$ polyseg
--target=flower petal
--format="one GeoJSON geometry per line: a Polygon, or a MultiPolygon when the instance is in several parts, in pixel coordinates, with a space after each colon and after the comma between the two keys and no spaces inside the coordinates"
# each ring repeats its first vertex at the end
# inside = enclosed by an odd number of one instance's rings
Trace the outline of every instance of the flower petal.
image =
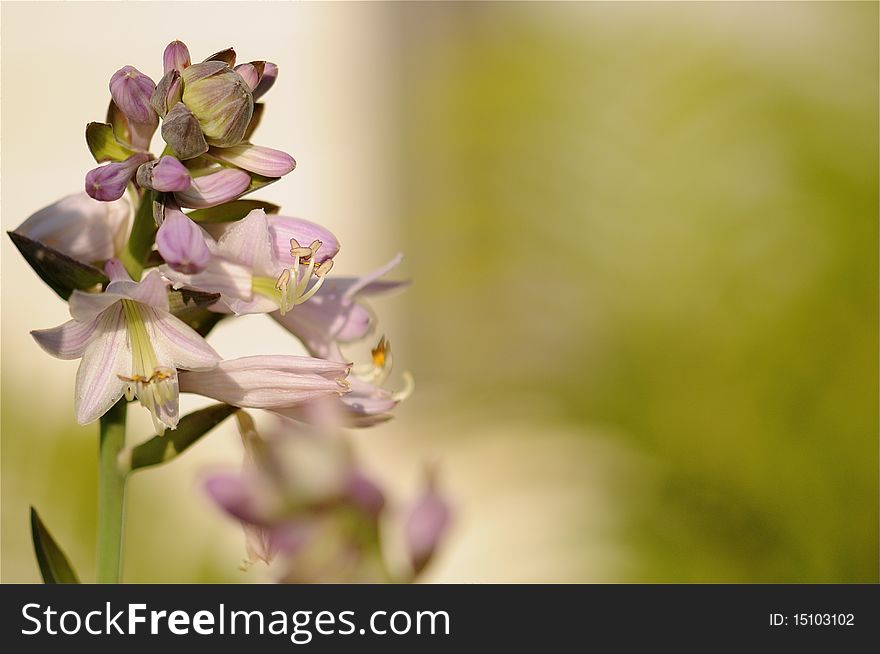
{"type": "Polygon", "coordinates": [[[88,262],[104,261],[116,255],[124,246],[131,210],[128,200],[124,198],[109,202],[102,202],[91,198],[84,192],[67,196],[35,213],[14,231],[81,261],[88,262]]]}
{"type": "Polygon", "coordinates": [[[185,287],[212,293],[220,293],[226,302],[230,297],[248,301],[252,299],[252,274],[249,267],[221,256],[213,255],[203,271],[193,274],[189,274],[174,270],[167,265],[160,268],[163,275],[172,282],[175,288],[185,287]]]}
{"type": "Polygon", "coordinates": [[[218,252],[224,256],[251,267],[255,274],[274,277],[277,273],[279,266],[273,255],[267,217],[263,209],[256,209],[225,231],[218,242],[218,252]]]}
{"type": "MultiPolygon", "coordinates": [[[[69,308],[71,317],[80,322],[87,322],[91,320],[120,300],[125,299],[125,295],[109,291],[102,293],[89,293],[78,290],[74,290],[69,299],[69,308]]],[[[112,287],[114,283],[111,283],[108,288],[112,287]]],[[[118,282],[121,284],[126,282],[118,282]]],[[[131,284],[134,282],[127,282],[131,284]]]]}
{"type": "Polygon", "coordinates": [[[136,284],[131,290],[126,293],[129,298],[136,301],[167,312],[169,311],[169,304],[166,286],[159,271],[153,269],[144,278],[141,282],[136,284]]]}
{"type": "Polygon", "coordinates": [[[81,358],[96,332],[99,317],[90,321],[82,322],[71,320],[55,328],[31,331],[31,334],[42,349],[54,357],[62,359],[72,359],[81,358]]]}
{"type": "Polygon", "coordinates": [[[221,358],[202,336],[174,315],[154,310],[146,312],[147,319],[146,324],[151,333],[151,337],[160,362],[167,360],[171,367],[192,370],[211,368],[219,362],[221,358]]]}
{"type": "Polygon", "coordinates": [[[273,250],[278,261],[282,262],[290,260],[291,239],[296,240],[302,247],[308,247],[313,241],[318,240],[322,243],[315,256],[316,265],[332,258],[337,254],[340,248],[339,241],[332,232],[322,226],[307,220],[291,217],[272,215],[267,215],[267,217],[273,250]]]}
{"type": "Polygon", "coordinates": [[[77,423],[88,424],[101,416],[123,395],[125,384],[118,376],[127,374],[131,365],[131,354],[121,306],[117,306],[100,317],[99,333],[86,348],[76,376],[75,397],[75,408],[77,423]]]}

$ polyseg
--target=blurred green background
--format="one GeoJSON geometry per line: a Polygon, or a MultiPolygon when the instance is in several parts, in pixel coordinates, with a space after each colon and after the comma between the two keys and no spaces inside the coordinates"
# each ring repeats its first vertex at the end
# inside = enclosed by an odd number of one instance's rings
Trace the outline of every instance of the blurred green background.
{"type": "MultiPolygon", "coordinates": [[[[290,179],[323,179],[319,191],[302,181],[272,197],[339,232],[351,270],[368,268],[400,247],[408,256],[402,272],[416,281],[407,293],[375,303],[402,367],[414,372],[418,390],[389,425],[353,435],[363,459],[403,497],[415,487],[422,459],[436,460],[459,510],[456,526],[430,581],[878,582],[878,4],[866,3],[699,3],[260,5],[278,34],[312,32],[311,51],[290,39],[262,43],[256,26],[230,27],[236,6],[212,5],[218,46],[251,40],[263,49],[247,54],[277,61],[297,105],[312,106],[311,124],[273,123],[301,165],[290,179]],[[284,76],[287,59],[320,73],[284,76]]],[[[37,580],[26,531],[25,508],[35,502],[86,578],[93,568],[95,428],[69,429],[73,366],[53,368],[55,396],[32,373],[38,353],[24,330],[56,323],[30,324],[26,302],[48,302],[48,289],[22,294],[17,253],[3,243],[3,581],[37,580]]],[[[254,581],[234,570],[242,551],[240,533],[199,496],[198,475],[218,462],[236,465],[235,433],[222,430],[177,463],[134,479],[130,493],[127,581],[254,581]]],[[[3,223],[8,230],[65,189],[12,200],[17,150],[7,144],[9,120],[4,120],[3,223]]],[[[3,5],[3,112],[7,117],[7,30],[24,29],[37,15],[3,5]]],[[[230,351],[254,343],[221,328],[218,338],[230,351]]],[[[57,173],[79,185],[87,158],[57,173]]],[[[158,55],[172,34],[138,38],[158,55]]],[[[85,94],[98,117],[105,81],[85,94]]],[[[284,116],[284,101],[272,93],[268,107],[284,116]]],[[[112,12],[156,12],[153,8],[113,6],[112,12]]],[[[120,46],[112,65],[131,63],[120,46]]]]}

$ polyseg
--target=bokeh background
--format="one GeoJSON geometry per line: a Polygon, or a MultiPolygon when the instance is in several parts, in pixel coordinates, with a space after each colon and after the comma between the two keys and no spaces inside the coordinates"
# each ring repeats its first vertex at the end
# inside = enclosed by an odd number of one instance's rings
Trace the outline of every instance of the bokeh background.
{"type": "MultiPolygon", "coordinates": [[[[2,225],[7,231],[59,196],[79,190],[92,163],[82,135],[85,122],[104,119],[110,74],[126,63],[159,78],[163,46],[179,37],[198,58],[233,44],[242,60],[268,58],[281,66],[258,142],[292,152],[298,170],[258,195],[335,230],[344,245],[336,269],[351,274],[379,265],[400,249],[407,254],[399,273],[416,281],[407,292],[374,302],[402,370],[412,370],[418,387],[391,424],[351,434],[360,456],[401,502],[417,490],[425,462],[436,462],[456,507],[455,529],[425,580],[439,582],[878,582],[878,3],[621,3],[558,4],[8,3],[2,4],[2,225]]],[[[35,504],[85,580],[93,578],[97,428],[72,423],[74,362],[55,361],[40,351],[27,332],[65,321],[67,308],[29,270],[8,240],[2,242],[2,581],[37,581],[26,512],[35,504]]],[[[265,570],[238,571],[244,544],[239,528],[207,502],[199,482],[208,471],[238,465],[241,454],[235,430],[224,425],[172,465],[135,475],[127,498],[126,581],[263,581],[265,570]]],[[[253,317],[220,326],[211,341],[226,356],[298,350],[270,320],[253,317]]],[[[144,411],[130,411],[133,442],[152,433],[144,411]]],[[[205,403],[187,397],[185,409],[205,403]]]]}

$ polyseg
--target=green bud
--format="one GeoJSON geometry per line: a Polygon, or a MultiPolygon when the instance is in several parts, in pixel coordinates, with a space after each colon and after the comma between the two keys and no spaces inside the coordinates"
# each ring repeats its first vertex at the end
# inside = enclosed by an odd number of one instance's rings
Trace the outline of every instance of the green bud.
{"type": "Polygon", "coordinates": [[[242,140],[252,117],[254,104],[251,90],[243,78],[221,61],[208,61],[190,66],[182,72],[182,79],[184,83],[183,102],[197,119],[207,142],[211,145],[219,147],[231,147],[239,144],[242,140]]]}

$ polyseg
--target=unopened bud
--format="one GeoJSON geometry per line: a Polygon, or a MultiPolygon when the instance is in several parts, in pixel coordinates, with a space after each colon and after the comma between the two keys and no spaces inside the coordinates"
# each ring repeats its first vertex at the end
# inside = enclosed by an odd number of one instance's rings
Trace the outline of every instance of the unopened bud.
{"type": "Polygon", "coordinates": [[[206,208],[216,206],[235,199],[247,189],[252,179],[246,172],[235,169],[223,169],[216,172],[193,179],[189,188],[174,195],[181,206],[191,208],[206,208]]]}
{"type": "Polygon", "coordinates": [[[269,62],[265,62],[260,80],[257,86],[253,91],[253,97],[255,101],[263,95],[272,87],[276,80],[278,73],[278,68],[276,64],[269,62]]]}
{"type": "Polygon", "coordinates": [[[191,64],[190,54],[186,45],[179,40],[175,40],[168,45],[165,50],[163,55],[164,73],[166,74],[173,70],[180,72],[191,64]]]}
{"type": "Polygon", "coordinates": [[[163,259],[172,269],[185,274],[194,274],[204,270],[210,259],[210,252],[205,241],[205,237],[201,228],[179,210],[170,208],[165,210],[165,218],[156,235],[156,242],[158,250],[163,259]]]}
{"type": "Polygon", "coordinates": [[[294,170],[296,163],[292,156],[282,151],[266,147],[248,144],[242,144],[228,148],[212,149],[211,154],[221,160],[253,173],[268,177],[278,178],[294,170]]]}
{"type": "Polygon", "coordinates": [[[129,182],[139,166],[150,159],[150,155],[146,153],[137,153],[122,162],[114,162],[91,170],[86,176],[85,189],[89,196],[99,201],[114,201],[122,197],[129,182]]]}
{"type": "Polygon", "coordinates": [[[151,105],[158,115],[164,117],[168,112],[169,108],[173,107],[181,100],[182,92],[180,74],[177,70],[171,70],[163,76],[152,95],[150,101],[151,105]]]}
{"type": "Polygon", "coordinates": [[[161,132],[163,138],[173,150],[178,159],[185,160],[201,155],[208,150],[208,145],[197,119],[184,103],[178,102],[167,114],[163,122],[161,132]]]}
{"type": "Polygon", "coordinates": [[[184,191],[192,184],[192,179],[188,170],[175,157],[165,156],[157,161],[151,161],[141,165],[138,169],[136,179],[139,186],[162,192],[184,191]]]}
{"type": "Polygon", "coordinates": [[[253,113],[253,97],[249,86],[240,75],[220,61],[208,61],[200,64],[194,64],[183,71],[182,76],[184,84],[183,101],[198,120],[205,138],[209,144],[220,147],[230,147],[241,143],[253,113]]]}
{"type": "Polygon", "coordinates": [[[110,92],[115,103],[128,119],[137,123],[149,123],[155,118],[153,109],[150,103],[150,99],[156,87],[155,83],[150,78],[131,66],[124,66],[113,75],[110,81],[110,92]]]}
{"type": "Polygon", "coordinates": [[[451,518],[449,506],[443,498],[434,489],[433,481],[429,481],[429,485],[424,494],[416,503],[411,510],[406,520],[405,527],[405,541],[413,569],[416,574],[422,571],[429,562],[445,534],[451,518]]]}

